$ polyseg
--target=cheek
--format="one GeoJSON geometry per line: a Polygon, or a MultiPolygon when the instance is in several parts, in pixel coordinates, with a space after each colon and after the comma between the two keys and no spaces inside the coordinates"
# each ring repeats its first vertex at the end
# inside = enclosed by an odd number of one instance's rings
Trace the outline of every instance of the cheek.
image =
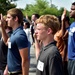
{"type": "Polygon", "coordinates": [[[43,33],[39,31],[38,30],[38,34],[41,35],[43,33]]]}
{"type": "Polygon", "coordinates": [[[11,23],[11,20],[8,20],[8,23],[11,23]]]}
{"type": "Polygon", "coordinates": [[[9,22],[7,23],[11,25],[13,23],[11,21],[7,21],[9,22]]]}
{"type": "Polygon", "coordinates": [[[38,32],[39,38],[40,38],[44,37],[44,33],[42,32],[38,32]]]}

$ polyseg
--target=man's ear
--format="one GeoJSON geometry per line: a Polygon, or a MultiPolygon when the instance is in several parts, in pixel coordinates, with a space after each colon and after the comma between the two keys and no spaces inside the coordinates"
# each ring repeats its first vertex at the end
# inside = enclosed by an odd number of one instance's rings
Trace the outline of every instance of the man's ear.
{"type": "Polygon", "coordinates": [[[47,30],[48,34],[52,34],[52,29],[51,28],[47,28],[49,29],[47,30]]]}
{"type": "Polygon", "coordinates": [[[18,17],[16,15],[15,21],[18,21],[18,17]]]}

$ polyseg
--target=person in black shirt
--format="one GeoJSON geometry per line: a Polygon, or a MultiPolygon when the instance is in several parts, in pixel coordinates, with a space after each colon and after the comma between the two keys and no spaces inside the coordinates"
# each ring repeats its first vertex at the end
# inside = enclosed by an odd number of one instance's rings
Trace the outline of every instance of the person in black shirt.
{"type": "MultiPolygon", "coordinates": [[[[40,46],[35,46],[35,49],[38,50],[39,50],[40,49],[40,52],[39,53],[37,59],[37,64],[36,75],[63,75],[63,68],[62,59],[57,47],[56,48],[56,44],[54,40],[54,35],[58,30],[60,26],[59,22],[57,17],[53,15],[43,15],[38,19],[36,21],[37,26],[35,31],[36,39],[37,40],[38,40],[42,41],[42,45],[41,49],[39,48],[36,48],[40,46]]],[[[35,43],[36,45],[36,42],[35,43]]]]}
{"type": "MultiPolygon", "coordinates": [[[[2,37],[1,36],[0,45],[0,75],[3,75],[3,73],[7,64],[7,58],[8,46],[7,47],[3,41],[2,37]]],[[[5,24],[4,28],[5,26],[5,30],[9,37],[11,36],[12,32],[12,28],[7,26],[7,24],[5,24]]],[[[5,16],[4,15],[4,20],[5,20],[5,16]]],[[[7,21],[5,21],[5,22],[6,22],[7,21]]]]}

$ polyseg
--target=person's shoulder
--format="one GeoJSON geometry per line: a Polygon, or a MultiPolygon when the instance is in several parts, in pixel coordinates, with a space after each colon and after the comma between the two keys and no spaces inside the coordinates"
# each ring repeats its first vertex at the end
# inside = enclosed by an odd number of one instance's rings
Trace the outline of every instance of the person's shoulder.
{"type": "Polygon", "coordinates": [[[59,54],[59,50],[58,50],[57,46],[53,45],[49,48],[50,50],[49,55],[53,56],[59,54]]]}
{"type": "Polygon", "coordinates": [[[74,26],[75,28],[75,22],[72,22],[70,26],[70,27],[74,26]]]}
{"type": "Polygon", "coordinates": [[[24,30],[20,30],[14,34],[13,33],[14,38],[13,36],[14,39],[20,41],[18,40],[25,39],[26,39],[26,34],[24,30]]]}
{"type": "Polygon", "coordinates": [[[17,35],[25,35],[25,31],[23,29],[19,29],[16,34],[17,35]]]}

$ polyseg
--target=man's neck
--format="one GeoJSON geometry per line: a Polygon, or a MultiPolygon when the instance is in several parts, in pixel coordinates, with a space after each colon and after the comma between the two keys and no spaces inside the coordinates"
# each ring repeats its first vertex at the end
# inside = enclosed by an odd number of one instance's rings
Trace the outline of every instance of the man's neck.
{"type": "Polygon", "coordinates": [[[45,46],[54,41],[54,37],[52,36],[53,37],[49,37],[42,41],[44,46],[45,46]]]}
{"type": "Polygon", "coordinates": [[[19,27],[22,25],[21,24],[17,24],[12,27],[14,31],[15,30],[19,27]]]}

